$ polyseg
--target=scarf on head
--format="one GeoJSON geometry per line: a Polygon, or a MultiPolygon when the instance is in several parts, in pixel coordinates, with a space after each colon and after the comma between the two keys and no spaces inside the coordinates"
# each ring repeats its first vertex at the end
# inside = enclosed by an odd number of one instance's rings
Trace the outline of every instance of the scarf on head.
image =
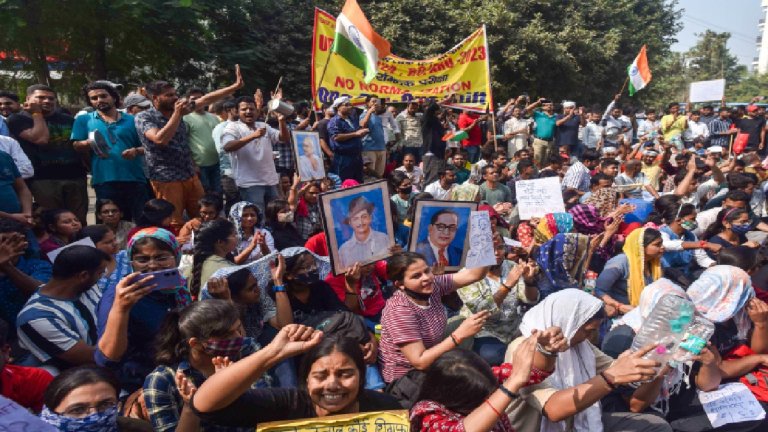
{"type": "Polygon", "coordinates": [[[243,212],[246,207],[254,208],[257,216],[257,221],[254,227],[254,231],[261,226],[263,219],[261,212],[256,204],[246,201],[241,201],[234,204],[230,210],[229,215],[231,222],[235,225],[237,237],[239,242],[248,240],[242,227],[242,216],[243,212]]]}
{"type": "MultiPolygon", "coordinates": [[[[554,326],[560,327],[570,346],[568,350],[558,355],[554,372],[547,380],[555,388],[560,390],[578,385],[587,381],[597,374],[595,354],[590,343],[586,340],[574,346],[570,343],[579,328],[590,320],[603,306],[603,302],[592,295],[578,289],[566,289],[552,294],[528,311],[523,318],[520,327],[523,336],[529,337],[534,329],[541,331],[554,326]]],[[[573,423],[574,430],[580,432],[603,432],[600,401],[575,415],[573,423]]],[[[542,416],[541,432],[566,431],[566,421],[552,422],[542,416]]]]}
{"type": "Polygon", "coordinates": [[[687,291],[688,295],[694,304],[698,313],[714,323],[723,323],[733,318],[738,331],[738,339],[745,340],[752,324],[745,307],[748,301],[756,295],[752,286],[750,276],[743,270],[734,266],[718,265],[709,268],[703,272],[699,278],[691,284],[687,291]]]}
{"type": "MultiPolygon", "coordinates": [[[[643,238],[646,228],[634,229],[627,237],[622,250],[627,257],[629,266],[629,275],[627,279],[627,287],[630,306],[638,306],[641,294],[645,285],[645,262],[643,238]]],[[[662,271],[660,258],[649,263],[651,276],[653,281],[657,280],[661,277],[662,271]]]]}
{"type": "Polygon", "coordinates": [[[558,234],[541,246],[536,260],[542,272],[557,290],[568,288],[579,288],[583,276],[585,259],[587,255],[590,240],[588,236],[580,234],[571,233],[567,234],[558,234]]]}
{"type": "Polygon", "coordinates": [[[593,193],[585,200],[584,204],[591,204],[597,208],[600,212],[601,216],[605,217],[616,209],[618,203],[617,192],[616,188],[612,187],[600,189],[593,193]]]}
{"type": "Polygon", "coordinates": [[[590,204],[578,204],[568,211],[572,215],[573,219],[574,230],[579,233],[589,235],[595,235],[601,233],[605,230],[605,223],[607,219],[602,217],[597,207],[590,204]]]}
{"type": "Polygon", "coordinates": [[[517,232],[518,239],[522,244],[523,248],[527,248],[531,247],[534,243],[534,233],[533,228],[528,221],[523,221],[518,225],[517,232]]]}
{"type": "MultiPolygon", "coordinates": [[[[176,238],[171,232],[165,229],[156,227],[148,227],[140,230],[135,233],[128,243],[127,247],[128,255],[128,259],[132,261],[133,247],[138,240],[149,237],[159,241],[169,246],[174,252],[177,265],[181,262],[181,247],[176,238]]],[[[191,303],[192,299],[190,294],[186,286],[187,282],[183,276],[180,276],[182,284],[171,289],[158,291],[167,294],[174,294],[176,298],[177,306],[185,306],[191,303]]]]}
{"type": "Polygon", "coordinates": [[[537,226],[535,233],[536,242],[537,241],[541,243],[548,241],[557,234],[560,233],[564,234],[570,232],[573,228],[573,218],[571,214],[567,213],[549,213],[542,218],[537,226]]]}

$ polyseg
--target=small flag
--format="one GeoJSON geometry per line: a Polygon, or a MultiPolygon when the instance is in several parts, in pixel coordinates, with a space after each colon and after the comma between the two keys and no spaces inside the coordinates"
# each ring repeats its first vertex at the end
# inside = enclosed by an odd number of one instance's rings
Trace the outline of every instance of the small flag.
{"type": "Polygon", "coordinates": [[[644,44],[639,53],[632,64],[628,67],[629,83],[629,96],[633,96],[638,91],[646,87],[651,80],[652,76],[648,63],[646,52],[646,47],[644,44]]]}
{"type": "Polygon", "coordinates": [[[390,43],[375,32],[366,18],[356,0],[347,0],[336,22],[335,38],[331,51],[338,54],[353,65],[364,71],[364,79],[367,84],[374,79],[377,73],[377,62],[391,53],[390,43]]]}
{"type": "Polygon", "coordinates": [[[468,139],[468,135],[467,131],[459,130],[455,132],[449,132],[445,134],[442,138],[443,141],[460,141],[466,139],[468,139]]]}

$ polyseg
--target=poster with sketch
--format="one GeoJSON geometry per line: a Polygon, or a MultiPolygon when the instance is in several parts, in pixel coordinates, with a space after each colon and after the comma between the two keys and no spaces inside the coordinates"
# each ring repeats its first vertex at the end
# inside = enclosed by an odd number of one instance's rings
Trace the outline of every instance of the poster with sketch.
{"type": "Polygon", "coordinates": [[[552,213],[565,212],[565,208],[560,181],[560,177],[548,177],[548,178],[529,180],[519,180],[515,182],[516,195],[520,220],[529,220],[534,217],[541,217],[548,213],[552,213]]]}
{"type": "Polygon", "coordinates": [[[478,204],[474,202],[431,200],[417,200],[416,209],[408,250],[423,255],[428,265],[433,266],[442,263],[446,271],[458,271],[463,267],[468,249],[468,238],[470,214],[477,209],[478,204]]]}
{"type": "Polygon", "coordinates": [[[316,180],[324,178],[326,174],[323,159],[323,154],[321,149],[319,135],[317,132],[300,131],[292,131],[294,151],[296,156],[298,173],[302,181],[307,181],[316,180]]]}
{"type": "Polygon", "coordinates": [[[472,211],[470,217],[469,245],[470,246],[465,265],[465,268],[474,268],[488,266],[497,264],[493,242],[493,236],[489,214],[487,211],[472,211]]]}

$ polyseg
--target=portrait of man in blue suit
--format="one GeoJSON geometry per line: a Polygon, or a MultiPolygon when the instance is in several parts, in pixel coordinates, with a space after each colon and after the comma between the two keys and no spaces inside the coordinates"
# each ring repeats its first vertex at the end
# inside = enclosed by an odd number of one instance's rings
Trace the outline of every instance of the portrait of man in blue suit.
{"type": "Polygon", "coordinates": [[[446,266],[459,266],[462,260],[463,248],[452,245],[459,227],[459,217],[458,213],[450,209],[443,209],[431,215],[430,222],[427,228],[428,237],[417,243],[416,252],[421,254],[425,257],[427,265],[431,266],[436,264],[440,264],[446,266]]]}

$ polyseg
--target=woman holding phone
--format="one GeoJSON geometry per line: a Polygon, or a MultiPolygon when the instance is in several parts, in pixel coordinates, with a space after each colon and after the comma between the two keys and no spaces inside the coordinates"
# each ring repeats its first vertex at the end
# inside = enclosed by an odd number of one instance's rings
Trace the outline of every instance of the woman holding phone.
{"type": "Polygon", "coordinates": [[[153,340],[160,330],[163,321],[169,310],[184,306],[192,301],[184,279],[179,275],[177,267],[181,258],[180,246],[173,234],[162,228],[151,227],[140,230],[130,239],[126,253],[132,273],[120,276],[120,281],[127,278],[137,278],[151,273],[153,289],[148,291],[142,289],[142,284],[130,284],[138,287],[134,290],[120,289],[125,283],[110,284],[105,291],[98,308],[99,348],[95,356],[97,364],[109,367],[116,371],[125,390],[131,392],[141,387],[146,376],[155,368],[153,340]],[[124,303],[124,297],[128,298],[133,305],[129,308],[115,307],[124,303]]]}

